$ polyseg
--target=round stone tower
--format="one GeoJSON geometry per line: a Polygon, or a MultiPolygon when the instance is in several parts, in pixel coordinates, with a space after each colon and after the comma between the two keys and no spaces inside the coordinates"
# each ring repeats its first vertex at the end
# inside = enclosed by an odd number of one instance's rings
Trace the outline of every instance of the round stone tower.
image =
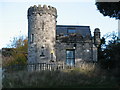
{"type": "Polygon", "coordinates": [[[56,24],[57,12],[56,8],[49,6],[43,5],[43,8],[40,4],[38,7],[35,5],[34,6],[29,8],[28,11],[28,63],[42,63],[52,61],[50,60],[54,61],[56,60],[55,49],[56,32],[56,24]]]}

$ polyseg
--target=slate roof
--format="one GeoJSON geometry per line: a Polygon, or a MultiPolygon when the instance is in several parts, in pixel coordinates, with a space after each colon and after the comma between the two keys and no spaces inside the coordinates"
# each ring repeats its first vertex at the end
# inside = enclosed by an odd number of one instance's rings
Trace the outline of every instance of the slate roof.
{"type": "Polygon", "coordinates": [[[89,26],[85,26],[71,25],[56,25],[56,34],[59,35],[61,33],[65,35],[68,35],[68,30],[72,29],[70,30],[76,30],[76,35],[77,33],[82,35],[84,38],[86,35],[90,35],[91,38],[91,34],[90,27],[89,26]]]}

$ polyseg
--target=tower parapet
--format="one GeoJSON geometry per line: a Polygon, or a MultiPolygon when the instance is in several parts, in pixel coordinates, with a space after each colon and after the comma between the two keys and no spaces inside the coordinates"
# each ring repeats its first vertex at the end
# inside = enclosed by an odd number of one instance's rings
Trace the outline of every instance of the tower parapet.
{"type": "Polygon", "coordinates": [[[55,8],[51,6],[43,5],[43,7],[40,5],[38,5],[38,8],[35,4],[34,6],[31,6],[28,10],[28,16],[30,16],[34,14],[34,15],[39,14],[40,15],[44,14],[48,14],[53,15],[57,17],[57,12],[56,8],[55,8]]]}

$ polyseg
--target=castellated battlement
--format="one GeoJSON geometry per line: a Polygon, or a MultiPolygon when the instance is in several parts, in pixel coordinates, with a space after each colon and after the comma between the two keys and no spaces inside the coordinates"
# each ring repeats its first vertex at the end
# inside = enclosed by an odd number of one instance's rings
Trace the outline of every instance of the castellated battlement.
{"type": "Polygon", "coordinates": [[[45,14],[49,14],[54,16],[57,17],[57,12],[56,8],[55,8],[51,6],[43,5],[44,6],[38,5],[39,6],[33,5],[35,6],[31,6],[28,10],[28,16],[39,14],[40,15],[45,14]]]}

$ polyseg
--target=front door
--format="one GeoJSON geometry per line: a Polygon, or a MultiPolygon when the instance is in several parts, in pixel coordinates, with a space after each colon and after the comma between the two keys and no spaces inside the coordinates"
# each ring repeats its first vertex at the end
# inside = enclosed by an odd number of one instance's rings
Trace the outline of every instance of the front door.
{"type": "Polygon", "coordinates": [[[67,49],[66,52],[66,64],[70,66],[74,66],[75,64],[75,50],[73,49],[67,49]]]}

